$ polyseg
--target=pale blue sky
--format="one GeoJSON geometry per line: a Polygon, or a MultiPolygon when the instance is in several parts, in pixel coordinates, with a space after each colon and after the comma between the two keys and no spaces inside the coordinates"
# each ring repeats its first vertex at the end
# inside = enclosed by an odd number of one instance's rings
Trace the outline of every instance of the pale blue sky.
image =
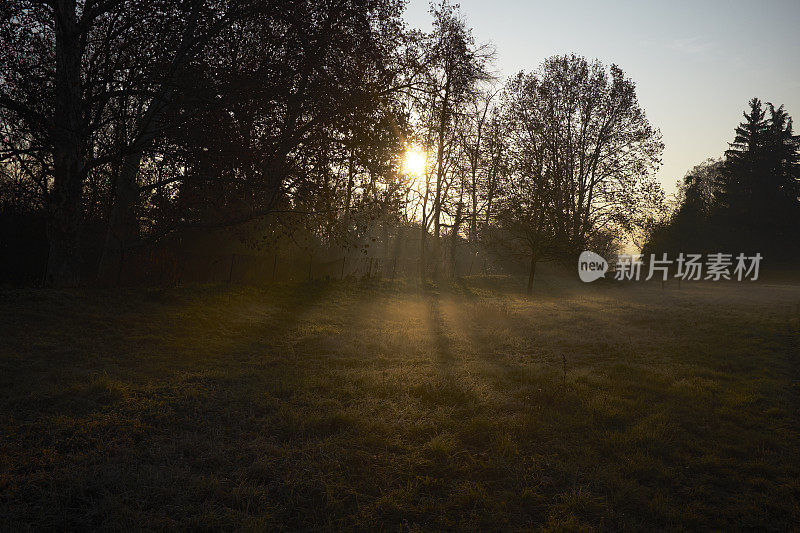
{"type": "MultiPolygon", "coordinates": [[[[710,157],[720,156],[727,147],[749,99],[755,96],[775,104],[784,103],[791,116],[797,117],[796,130],[800,129],[800,0],[766,0],[762,2],[679,0],[645,1],[585,1],[460,0],[461,8],[478,42],[492,42],[497,50],[496,68],[503,77],[521,70],[534,70],[547,56],[572,52],[608,63],[617,63],[636,83],[640,102],[652,124],[661,130],[665,146],[662,168],[658,175],[668,192],[674,191],[674,183],[694,165],[710,157]]],[[[430,30],[428,0],[409,0],[405,18],[410,26],[430,30]]]]}

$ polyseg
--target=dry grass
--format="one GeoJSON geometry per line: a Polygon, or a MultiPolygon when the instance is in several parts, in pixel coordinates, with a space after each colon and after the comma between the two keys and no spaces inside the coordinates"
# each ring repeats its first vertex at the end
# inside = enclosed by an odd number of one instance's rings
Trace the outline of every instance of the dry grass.
{"type": "Polygon", "coordinates": [[[474,279],[442,287],[419,287],[407,283],[310,284],[262,289],[217,287],[106,292],[25,290],[0,292],[0,522],[2,529],[362,529],[366,530],[475,529],[792,529],[800,519],[800,422],[799,285],[707,284],[670,287],[569,286],[546,282],[534,299],[516,293],[514,280],[474,279]]]}

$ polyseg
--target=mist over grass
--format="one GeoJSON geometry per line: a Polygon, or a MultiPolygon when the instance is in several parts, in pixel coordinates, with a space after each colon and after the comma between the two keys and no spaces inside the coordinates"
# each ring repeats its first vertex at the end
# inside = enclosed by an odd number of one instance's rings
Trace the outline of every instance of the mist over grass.
{"type": "Polygon", "coordinates": [[[790,529],[800,521],[800,359],[800,285],[784,281],[732,284],[612,284],[576,285],[544,276],[531,299],[520,293],[520,279],[476,278],[440,285],[395,281],[309,283],[262,288],[214,286],[170,289],[68,290],[3,290],[0,294],[0,517],[4,529],[164,528],[219,529],[488,529],[790,529]]]}

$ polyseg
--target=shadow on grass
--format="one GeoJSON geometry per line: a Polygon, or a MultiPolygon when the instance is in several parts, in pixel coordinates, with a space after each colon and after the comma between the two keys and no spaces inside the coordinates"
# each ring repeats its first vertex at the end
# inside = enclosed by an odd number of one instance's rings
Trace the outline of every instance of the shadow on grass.
{"type": "Polygon", "coordinates": [[[687,295],[670,303],[644,292],[615,289],[596,298],[526,297],[468,280],[447,286],[329,283],[260,289],[204,287],[151,292],[119,291],[113,294],[45,291],[6,299],[0,306],[0,412],[0,511],[5,527],[52,529],[448,529],[684,529],[721,528],[788,529],[797,510],[797,394],[788,392],[797,375],[791,316],[757,315],[747,298],[736,299],[730,324],[707,300],[687,295]],[[594,328],[576,328],[601,307],[606,311],[594,328]],[[691,303],[704,321],[697,324],[683,312],[691,303]],[[555,355],[570,355],[566,380],[555,355]],[[661,346],[645,342],[648,328],[661,346]],[[606,307],[622,291],[629,297],[606,307]],[[630,348],[639,349],[632,365],[630,348]]]}

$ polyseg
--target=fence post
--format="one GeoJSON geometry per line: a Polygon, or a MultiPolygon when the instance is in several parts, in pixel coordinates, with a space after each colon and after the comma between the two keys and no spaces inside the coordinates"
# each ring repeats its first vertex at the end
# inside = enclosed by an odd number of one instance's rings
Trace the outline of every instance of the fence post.
{"type": "Polygon", "coordinates": [[[340,278],[343,279],[344,279],[345,266],[346,260],[346,256],[343,256],[342,263],[341,275],[340,278]]]}
{"type": "Polygon", "coordinates": [[[272,273],[272,280],[273,282],[275,281],[277,262],[278,257],[277,252],[274,257],[272,273]]]}

